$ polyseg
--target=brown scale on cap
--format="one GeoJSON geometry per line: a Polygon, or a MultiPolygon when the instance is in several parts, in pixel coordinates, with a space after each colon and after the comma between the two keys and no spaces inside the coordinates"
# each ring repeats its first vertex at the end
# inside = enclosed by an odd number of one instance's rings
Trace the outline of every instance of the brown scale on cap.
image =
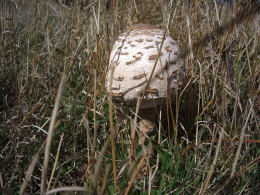
{"type": "MultiPolygon", "coordinates": [[[[157,56],[158,58],[158,53],[157,55],[153,55],[149,56],[149,60],[156,60],[157,56]]],[[[162,55],[161,51],[159,55],[161,56],[162,55]]]]}
{"type": "Polygon", "coordinates": [[[172,76],[175,80],[177,77],[177,72],[178,74],[177,70],[176,70],[172,72],[172,76]]]}
{"type": "Polygon", "coordinates": [[[150,45],[151,46],[146,46],[145,49],[147,49],[156,48],[154,46],[150,45]]]}
{"type": "Polygon", "coordinates": [[[163,80],[164,79],[162,74],[160,73],[158,74],[156,74],[155,77],[161,80],[163,80]]]}
{"type": "Polygon", "coordinates": [[[144,41],[143,39],[139,39],[134,41],[139,42],[140,42],[140,43],[144,41]]]}
{"type": "Polygon", "coordinates": [[[141,57],[132,56],[134,57],[134,60],[126,62],[127,66],[128,65],[132,64],[138,61],[140,61],[141,57]]]}
{"type": "Polygon", "coordinates": [[[176,61],[172,60],[174,61],[169,61],[169,65],[175,65],[176,63],[176,61]]]}
{"type": "Polygon", "coordinates": [[[170,46],[166,46],[165,49],[167,52],[172,52],[172,49],[171,51],[170,46]]]}
{"type": "Polygon", "coordinates": [[[132,44],[129,45],[132,47],[136,47],[136,45],[132,44]]]}
{"type": "Polygon", "coordinates": [[[114,78],[114,80],[119,81],[123,81],[124,77],[116,77],[118,78],[114,78]]]}
{"type": "Polygon", "coordinates": [[[144,73],[142,74],[133,76],[133,79],[136,80],[140,79],[146,76],[146,74],[144,73]]]}

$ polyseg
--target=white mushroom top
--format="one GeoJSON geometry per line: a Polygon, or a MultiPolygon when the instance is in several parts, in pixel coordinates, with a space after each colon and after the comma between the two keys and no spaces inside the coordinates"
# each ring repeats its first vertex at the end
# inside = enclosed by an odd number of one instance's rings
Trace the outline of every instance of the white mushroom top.
{"type": "Polygon", "coordinates": [[[166,35],[165,40],[163,40],[164,30],[159,29],[154,26],[145,24],[137,24],[128,29],[126,32],[122,33],[116,41],[111,52],[109,65],[109,69],[107,74],[106,87],[108,92],[120,99],[127,102],[136,102],[138,98],[141,98],[145,91],[145,94],[141,108],[150,107],[160,102],[162,98],[165,98],[167,94],[172,92],[182,84],[184,79],[184,73],[185,69],[183,61],[179,54],[179,50],[175,42],[171,37],[166,35]],[[145,90],[154,66],[155,68],[152,78],[146,91],[145,90]],[[112,83],[111,91],[110,92],[109,85],[110,80],[112,83]],[[163,45],[160,53],[159,51],[162,41],[163,45]],[[155,64],[158,54],[159,56],[157,64],[155,64]],[[110,77],[112,74],[112,80],[110,77]]]}

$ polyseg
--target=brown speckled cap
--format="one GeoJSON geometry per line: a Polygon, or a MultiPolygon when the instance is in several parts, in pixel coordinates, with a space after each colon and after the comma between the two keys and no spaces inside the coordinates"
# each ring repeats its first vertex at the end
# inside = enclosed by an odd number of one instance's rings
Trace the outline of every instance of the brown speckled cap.
{"type": "Polygon", "coordinates": [[[166,35],[161,52],[159,50],[163,40],[164,31],[151,25],[143,24],[138,24],[131,27],[125,32],[120,35],[117,40],[116,40],[110,55],[110,60],[106,83],[107,91],[112,93],[112,95],[126,102],[135,102],[139,98],[141,98],[144,92],[151,73],[156,61],[157,56],[159,55],[159,59],[157,63],[150,83],[145,95],[141,108],[147,108],[159,103],[167,94],[172,92],[182,84],[184,80],[184,73],[185,69],[183,60],[180,56],[178,47],[175,42],[171,37],[166,35]],[[110,92],[109,85],[110,79],[112,82],[112,87],[110,92]],[[112,80],[110,77],[112,74],[112,80]]]}

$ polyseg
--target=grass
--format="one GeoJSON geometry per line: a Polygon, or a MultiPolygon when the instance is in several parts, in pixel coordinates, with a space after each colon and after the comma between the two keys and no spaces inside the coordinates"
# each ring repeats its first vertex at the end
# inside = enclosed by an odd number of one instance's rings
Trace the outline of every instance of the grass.
{"type": "MultiPolygon", "coordinates": [[[[78,194],[258,194],[260,190],[260,151],[259,147],[260,107],[260,85],[259,4],[254,1],[235,1],[231,6],[211,1],[191,1],[189,6],[186,1],[112,1],[79,1],[69,7],[61,6],[56,13],[52,8],[40,10],[45,4],[41,2],[35,3],[25,9],[21,3],[17,3],[17,11],[3,8],[12,1],[1,1],[0,94],[0,191],[4,194],[56,194],[74,191],[78,194]],[[138,145],[138,128],[135,119],[135,108],[130,108],[115,100],[106,93],[105,82],[111,48],[118,35],[129,26],[140,22],[158,25],[162,28],[168,26],[170,35],[177,40],[187,68],[186,81],[183,87],[165,101],[165,104],[158,108],[158,120],[156,130],[145,145],[138,145]],[[16,16],[20,9],[28,11],[29,18],[16,16]]],[[[47,1],[52,5],[59,6],[55,1],[47,1]]]]}

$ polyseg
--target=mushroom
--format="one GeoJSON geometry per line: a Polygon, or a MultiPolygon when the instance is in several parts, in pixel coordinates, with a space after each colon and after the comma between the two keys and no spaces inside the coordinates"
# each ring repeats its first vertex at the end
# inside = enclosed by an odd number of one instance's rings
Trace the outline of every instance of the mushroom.
{"type": "Polygon", "coordinates": [[[118,99],[130,104],[134,105],[141,99],[139,114],[140,119],[139,124],[140,131],[145,134],[154,130],[155,118],[155,109],[165,98],[169,94],[175,91],[184,82],[184,73],[185,69],[184,64],[175,41],[168,35],[164,36],[164,30],[158,28],[152,25],[144,24],[138,24],[132,26],[125,32],[121,34],[115,42],[110,55],[109,67],[106,79],[106,87],[108,92],[118,99]]]}

